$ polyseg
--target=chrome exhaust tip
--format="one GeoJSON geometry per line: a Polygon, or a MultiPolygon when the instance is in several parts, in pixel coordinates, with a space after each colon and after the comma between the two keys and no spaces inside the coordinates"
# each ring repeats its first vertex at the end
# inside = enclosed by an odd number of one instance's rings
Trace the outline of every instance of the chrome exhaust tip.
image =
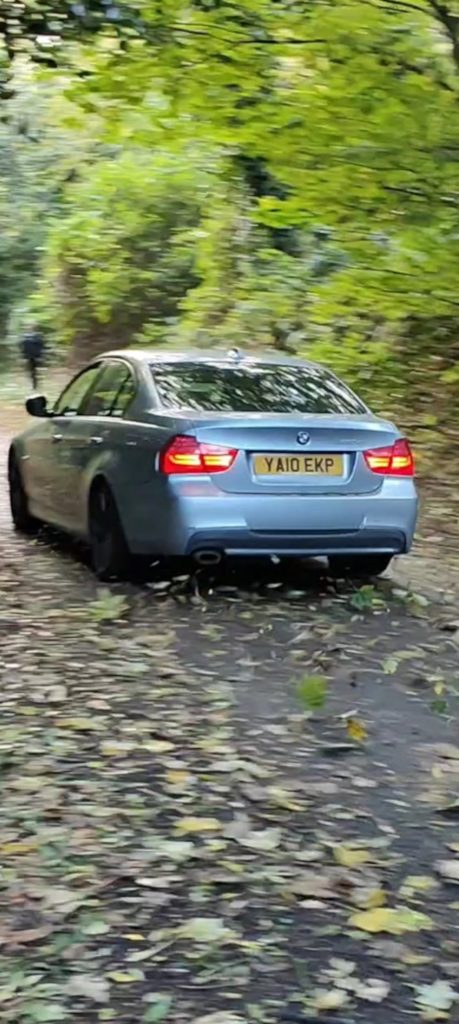
{"type": "Polygon", "coordinates": [[[196,563],[201,566],[214,566],[219,564],[222,560],[222,553],[216,550],[203,550],[195,553],[193,557],[196,563]]]}

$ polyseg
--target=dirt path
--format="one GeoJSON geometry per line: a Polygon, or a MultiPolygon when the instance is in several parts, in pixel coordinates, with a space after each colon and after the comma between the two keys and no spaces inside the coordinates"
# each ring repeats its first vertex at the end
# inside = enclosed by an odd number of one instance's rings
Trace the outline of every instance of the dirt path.
{"type": "Polygon", "coordinates": [[[458,650],[453,576],[444,592],[422,559],[371,589],[335,588],[318,574],[305,578],[223,576],[214,581],[155,581],[149,587],[117,586],[103,592],[73,551],[46,538],[33,543],[13,536],[2,489],[0,602],[1,713],[0,722],[0,884],[0,1021],[22,1024],[61,1020],[224,1024],[326,1021],[395,1024],[405,1019],[459,1019],[459,888],[459,743],[457,722],[458,650]],[[405,589],[407,576],[421,578],[418,593],[405,589]]]}

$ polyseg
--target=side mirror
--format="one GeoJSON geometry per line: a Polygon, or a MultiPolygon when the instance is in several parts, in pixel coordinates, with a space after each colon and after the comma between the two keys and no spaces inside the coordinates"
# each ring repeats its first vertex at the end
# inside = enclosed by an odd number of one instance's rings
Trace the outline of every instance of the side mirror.
{"type": "Polygon", "coordinates": [[[45,396],[41,395],[37,395],[31,397],[26,400],[26,409],[29,415],[34,417],[43,418],[49,417],[50,415],[47,408],[47,400],[45,396]]]}

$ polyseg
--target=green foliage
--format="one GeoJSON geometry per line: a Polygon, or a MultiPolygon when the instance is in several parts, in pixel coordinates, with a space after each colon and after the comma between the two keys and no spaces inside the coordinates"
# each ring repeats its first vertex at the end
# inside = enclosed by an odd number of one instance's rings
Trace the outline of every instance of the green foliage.
{"type": "MultiPolygon", "coordinates": [[[[417,339],[449,320],[451,340],[457,327],[459,240],[457,229],[459,103],[459,23],[446,6],[421,0],[416,5],[351,0],[345,5],[243,0],[239,3],[132,0],[110,6],[88,3],[84,17],[75,7],[55,28],[57,67],[42,74],[23,57],[13,62],[13,98],[5,102],[9,155],[0,168],[0,210],[1,240],[0,321],[14,323],[29,306],[62,343],[72,343],[81,358],[108,345],[162,341],[212,345],[221,341],[299,351],[330,363],[382,410],[397,412],[413,389],[423,414],[428,415],[415,371],[417,339]],[[17,111],[22,93],[34,115],[25,134],[17,111]]],[[[440,369],[442,384],[453,397],[458,388],[458,356],[437,368],[425,346],[428,369],[440,369]]],[[[36,60],[38,31],[20,4],[18,38],[36,60]]],[[[42,3],[39,16],[47,25],[54,5],[42,3]]]]}
{"type": "Polygon", "coordinates": [[[298,682],[296,690],[298,699],[304,710],[311,712],[321,709],[324,705],[327,699],[328,685],[326,678],[322,676],[307,676],[298,682]]]}
{"type": "Polygon", "coordinates": [[[153,1024],[164,1020],[168,1017],[173,1001],[171,996],[159,996],[145,1012],[142,1017],[143,1024],[153,1024]]]}
{"type": "Polygon", "coordinates": [[[6,341],[16,342],[27,320],[34,312],[30,297],[37,278],[43,253],[49,237],[51,217],[61,215],[65,190],[75,173],[84,173],[85,162],[96,149],[95,126],[91,118],[80,124],[77,133],[72,123],[67,123],[74,111],[73,105],[61,95],[62,83],[51,81],[38,81],[29,64],[21,59],[15,66],[11,81],[16,94],[4,105],[7,115],[0,125],[0,356],[5,354],[6,341]]]}
{"type": "Polygon", "coordinates": [[[123,595],[113,594],[109,589],[101,589],[98,593],[98,598],[88,606],[88,614],[93,621],[99,623],[119,620],[125,615],[129,607],[128,603],[123,595]]]}
{"type": "Polygon", "coordinates": [[[189,149],[177,155],[159,151],[153,155],[125,152],[111,160],[97,162],[85,176],[68,190],[64,216],[54,220],[50,232],[41,288],[41,303],[51,309],[55,326],[62,340],[100,349],[112,345],[127,345],[136,340],[168,340],[179,315],[180,302],[198,280],[196,266],[196,240],[202,208],[210,187],[209,176],[198,154],[189,149]]]}
{"type": "Polygon", "coordinates": [[[351,596],[350,601],[352,608],[359,612],[369,612],[381,610],[385,607],[385,601],[374,585],[367,584],[362,586],[351,596]]]}

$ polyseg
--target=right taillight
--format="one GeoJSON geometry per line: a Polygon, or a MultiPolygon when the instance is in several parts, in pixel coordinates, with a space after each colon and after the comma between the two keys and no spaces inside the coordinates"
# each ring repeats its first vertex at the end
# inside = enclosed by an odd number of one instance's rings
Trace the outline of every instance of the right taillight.
{"type": "Polygon", "coordinates": [[[364,452],[364,457],[367,465],[372,472],[384,476],[413,477],[415,469],[414,462],[414,458],[409,444],[406,439],[400,439],[391,446],[383,447],[370,450],[364,452]]]}
{"type": "Polygon", "coordinates": [[[161,453],[159,465],[160,471],[167,475],[215,473],[224,472],[232,466],[238,453],[237,449],[230,448],[225,446],[198,442],[196,438],[186,435],[173,438],[161,453]]]}

